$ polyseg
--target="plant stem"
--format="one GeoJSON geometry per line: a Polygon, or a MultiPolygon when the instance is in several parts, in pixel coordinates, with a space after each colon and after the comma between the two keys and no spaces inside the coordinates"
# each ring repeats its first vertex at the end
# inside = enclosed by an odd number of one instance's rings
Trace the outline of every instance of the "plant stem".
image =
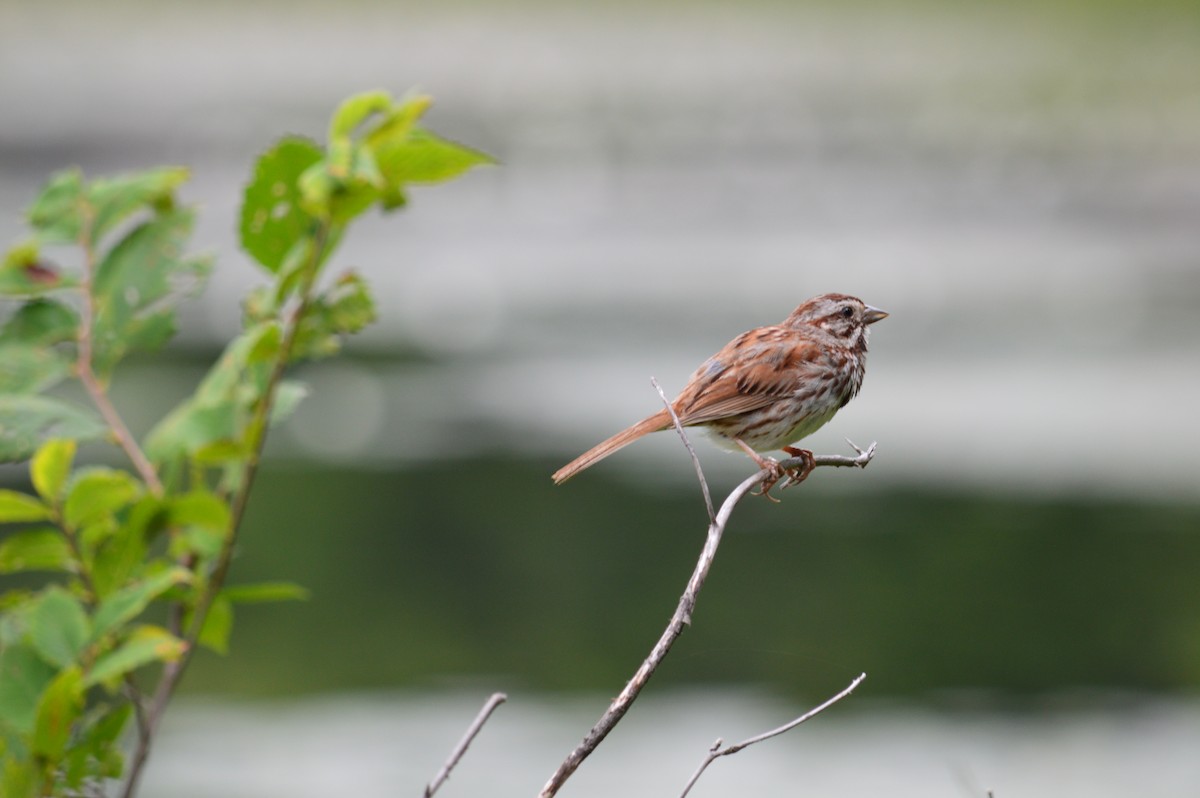
{"type": "Polygon", "coordinates": [[[225,582],[232,560],[238,536],[261,459],[277,388],[291,356],[301,324],[310,304],[312,290],[326,248],[332,236],[331,224],[323,221],[314,236],[312,257],[305,269],[296,304],[288,320],[278,354],[260,400],[248,425],[249,455],[239,487],[232,500],[229,527],[206,587],[193,609],[184,652],[178,660],[166,663],[146,712],[144,726],[140,731],[121,795],[125,798],[134,798],[150,751],[152,740],[168,704],[194,653],[207,616],[225,582]]]}
{"type": "Polygon", "coordinates": [[[83,296],[76,363],[76,373],[86,391],[112,433],[116,442],[129,458],[142,480],[156,496],[162,496],[164,488],[156,470],[144,453],[108,396],[105,388],[97,377],[92,366],[93,348],[92,331],[95,315],[95,299],[92,291],[97,263],[95,245],[92,236],[93,215],[91,207],[86,203],[82,209],[83,223],[81,227],[79,242],[84,254],[84,268],[81,288],[83,296]]]}

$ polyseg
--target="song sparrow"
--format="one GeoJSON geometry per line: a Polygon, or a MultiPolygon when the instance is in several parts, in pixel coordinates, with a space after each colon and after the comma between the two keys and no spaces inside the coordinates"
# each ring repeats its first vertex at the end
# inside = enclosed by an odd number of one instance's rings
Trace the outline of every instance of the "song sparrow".
{"type": "MultiPolygon", "coordinates": [[[[805,461],[800,468],[788,474],[791,484],[803,480],[813,468],[812,452],[789,446],[819,429],[858,393],[864,375],[869,325],[889,315],[851,296],[833,293],[815,297],[798,306],[780,325],[762,327],[743,333],[700,366],[671,405],[683,426],[707,426],[719,441],[745,450],[761,467],[773,470],[762,490],[767,491],[783,474],[773,459],[760,457],[756,452],[780,449],[805,461]]],[[[609,438],[557,471],[552,477],[557,485],[644,435],[669,428],[674,424],[665,408],[609,438]]]]}

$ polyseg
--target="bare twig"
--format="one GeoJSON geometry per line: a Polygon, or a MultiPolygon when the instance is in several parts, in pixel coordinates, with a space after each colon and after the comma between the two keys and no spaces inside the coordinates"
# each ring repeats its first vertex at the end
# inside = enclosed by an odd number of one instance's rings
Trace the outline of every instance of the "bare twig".
{"type": "Polygon", "coordinates": [[[866,677],[866,673],[862,673],[845,688],[837,694],[795,719],[784,725],[731,746],[722,748],[723,741],[719,738],[710,749],[706,757],[683,789],[680,798],[685,798],[709,765],[719,757],[735,754],[747,747],[787,732],[815,716],[852,693],[866,677]]]}
{"type": "MultiPolygon", "coordinates": [[[[727,522],[738,502],[770,474],[766,468],[743,480],[725,499],[710,525],[704,547],[685,590],[668,625],[640,667],[581,742],[563,761],[539,794],[539,798],[551,798],[624,716],[691,619],[698,595],[708,575],[727,522]]],[[[849,466],[865,467],[874,455],[875,443],[864,451],[854,447],[859,456],[818,455],[813,458],[814,466],[844,467],[849,466]]],[[[785,467],[802,463],[802,458],[794,458],[780,463],[785,467]]]]}
{"type": "Polygon", "coordinates": [[[445,763],[425,789],[423,794],[425,798],[431,798],[440,787],[449,777],[451,771],[465,754],[470,744],[477,735],[496,708],[508,699],[505,693],[494,693],[483,706],[445,763]]]}
{"type": "Polygon", "coordinates": [[[715,521],[714,509],[709,488],[698,457],[685,432],[681,422],[673,406],[654,377],[650,377],[651,383],[661,398],[672,420],[673,424],[692,460],[703,494],[710,524],[715,521]]]}

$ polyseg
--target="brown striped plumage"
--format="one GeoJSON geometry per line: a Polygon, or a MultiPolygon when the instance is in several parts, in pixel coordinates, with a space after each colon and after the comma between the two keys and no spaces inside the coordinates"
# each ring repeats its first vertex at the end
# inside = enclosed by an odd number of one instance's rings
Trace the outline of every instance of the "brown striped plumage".
{"type": "MultiPolygon", "coordinates": [[[[672,405],[683,426],[707,426],[720,442],[757,451],[779,450],[815,432],[858,393],[864,375],[869,325],[889,315],[845,294],[825,294],[806,301],[779,325],[761,327],[741,334],[699,367],[672,405]]],[[[558,484],[646,434],[673,426],[665,408],[607,439],[556,472],[552,478],[558,484]]]]}

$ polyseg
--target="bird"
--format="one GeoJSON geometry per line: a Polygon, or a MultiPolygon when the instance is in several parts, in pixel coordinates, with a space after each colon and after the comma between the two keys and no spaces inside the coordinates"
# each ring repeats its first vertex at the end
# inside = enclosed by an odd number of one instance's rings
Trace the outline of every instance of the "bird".
{"type": "MultiPolygon", "coordinates": [[[[722,446],[742,450],[770,474],[763,482],[763,494],[786,474],[791,485],[804,480],[816,465],[811,451],[791,446],[821,428],[859,392],[864,377],[869,327],[890,314],[845,293],[827,293],[806,300],[780,323],[745,331],[698,367],[670,406],[684,427],[706,427],[722,446]],[[774,459],[758,454],[778,449],[802,460],[800,467],[784,471],[774,459]]],[[[664,408],[606,439],[555,472],[551,478],[557,485],[644,436],[673,427],[672,415],[664,408]]]]}

